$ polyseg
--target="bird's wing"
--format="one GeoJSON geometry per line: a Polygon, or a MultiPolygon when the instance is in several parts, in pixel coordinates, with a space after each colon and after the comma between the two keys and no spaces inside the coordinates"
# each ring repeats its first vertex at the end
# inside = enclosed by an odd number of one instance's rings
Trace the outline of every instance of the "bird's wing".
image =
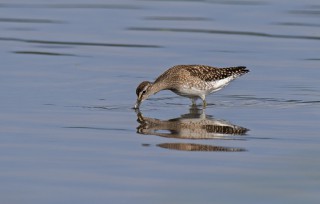
{"type": "Polygon", "coordinates": [[[209,66],[201,65],[191,65],[193,66],[188,66],[184,67],[189,73],[191,76],[199,78],[202,80],[207,81],[212,81],[224,79],[232,76],[233,77],[235,78],[248,72],[249,70],[245,69],[247,68],[243,66],[234,67],[222,68],[218,68],[209,66]]]}

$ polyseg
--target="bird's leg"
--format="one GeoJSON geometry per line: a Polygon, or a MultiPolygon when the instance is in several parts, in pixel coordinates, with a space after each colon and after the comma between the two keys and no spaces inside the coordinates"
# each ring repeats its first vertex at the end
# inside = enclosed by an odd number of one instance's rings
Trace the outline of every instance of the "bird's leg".
{"type": "Polygon", "coordinates": [[[192,106],[196,106],[196,98],[192,98],[191,101],[192,99],[192,106]]]}
{"type": "Polygon", "coordinates": [[[203,108],[206,108],[207,104],[205,98],[203,101],[203,108]]]}
{"type": "Polygon", "coordinates": [[[206,108],[207,104],[205,99],[205,95],[201,95],[200,98],[202,99],[203,103],[203,108],[206,108]]]}

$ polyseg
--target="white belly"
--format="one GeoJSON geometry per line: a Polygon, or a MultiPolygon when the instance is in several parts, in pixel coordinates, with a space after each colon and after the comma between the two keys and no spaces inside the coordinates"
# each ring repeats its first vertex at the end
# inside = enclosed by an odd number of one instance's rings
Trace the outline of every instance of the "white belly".
{"type": "Polygon", "coordinates": [[[215,92],[221,89],[225,86],[229,84],[230,81],[234,79],[234,77],[229,77],[221,80],[210,82],[204,82],[195,86],[189,85],[183,85],[179,87],[179,90],[172,90],[172,91],[181,96],[187,97],[190,98],[196,98],[198,97],[203,98],[207,95],[213,92],[215,92]]]}
{"type": "Polygon", "coordinates": [[[208,94],[214,92],[215,92],[221,89],[227,85],[230,84],[228,83],[234,79],[236,78],[232,76],[230,77],[216,81],[210,82],[208,84],[210,92],[209,90],[208,94]]]}

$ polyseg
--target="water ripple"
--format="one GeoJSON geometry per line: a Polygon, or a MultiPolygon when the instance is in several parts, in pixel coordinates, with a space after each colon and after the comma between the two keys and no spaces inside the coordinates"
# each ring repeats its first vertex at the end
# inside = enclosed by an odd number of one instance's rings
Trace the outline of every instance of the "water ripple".
{"type": "Polygon", "coordinates": [[[12,53],[19,54],[25,54],[38,55],[42,55],[57,56],[75,56],[77,55],[70,54],[60,53],[50,52],[34,51],[15,51],[12,53]]]}
{"type": "Polygon", "coordinates": [[[308,58],[304,60],[313,61],[320,61],[320,58],[308,58]]]}
{"type": "Polygon", "coordinates": [[[292,10],[288,12],[292,14],[296,14],[309,15],[316,16],[320,15],[320,10],[292,10]]]}
{"type": "Polygon", "coordinates": [[[63,21],[54,20],[44,19],[34,19],[18,18],[0,18],[0,22],[18,23],[63,23],[63,21]]]}
{"type": "Polygon", "coordinates": [[[184,17],[179,16],[181,17],[175,16],[152,16],[150,17],[146,17],[143,19],[148,20],[152,20],[169,21],[208,21],[212,19],[200,17],[190,17],[182,16],[184,17]]]}
{"type": "MultiPolygon", "coordinates": [[[[280,98],[265,97],[261,97],[250,95],[224,95],[218,98],[212,99],[207,99],[208,107],[231,107],[242,106],[259,107],[263,106],[264,107],[268,106],[286,108],[294,107],[299,106],[320,106],[320,100],[312,100],[280,98]]],[[[177,97],[150,98],[146,104],[144,108],[148,108],[149,111],[150,109],[155,110],[170,106],[174,106],[179,107],[184,106],[188,106],[191,104],[189,100],[180,100],[178,95],[177,97]],[[154,104],[157,104],[155,109],[154,108],[154,104]]],[[[202,107],[202,104],[198,101],[199,106],[202,107]]]]}
{"type": "Polygon", "coordinates": [[[201,33],[214,34],[235,35],[251,36],[262,37],[274,38],[295,39],[316,40],[320,40],[320,36],[310,36],[292,35],[272,34],[264,33],[260,32],[244,31],[236,31],[220,30],[202,29],[182,28],[164,28],[144,27],[129,27],[128,30],[139,31],[147,31],[168,32],[175,32],[196,33],[201,33]]]}
{"type": "MultiPolygon", "coordinates": [[[[238,100],[246,102],[245,103],[241,105],[255,106],[264,105],[278,106],[285,107],[291,106],[306,105],[311,105],[309,104],[316,105],[320,105],[320,100],[311,100],[291,99],[272,98],[260,97],[248,96],[240,95],[232,95],[228,96],[225,97],[229,98],[232,98],[238,100]]],[[[226,104],[224,101],[223,103],[224,107],[226,104]]]]}
{"type": "Polygon", "coordinates": [[[30,43],[45,44],[63,45],[67,45],[86,46],[95,46],[114,47],[119,47],[138,48],[161,48],[161,46],[155,45],[135,44],[131,44],[111,43],[102,43],[90,42],[86,42],[66,41],[59,41],[39,40],[34,40],[28,39],[16,38],[0,37],[0,41],[14,41],[30,43]]]}
{"type": "Polygon", "coordinates": [[[320,27],[320,24],[312,23],[306,23],[290,22],[278,22],[280,23],[275,23],[275,25],[286,26],[293,26],[308,27],[320,27]]]}
{"type": "Polygon", "coordinates": [[[18,4],[4,3],[0,3],[0,7],[5,8],[37,8],[41,9],[45,8],[58,9],[141,9],[141,7],[135,5],[121,4],[34,4],[30,3],[26,4],[18,4]]]}
{"type": "Polygon", "coordinates": [[[96,127],[80,126],[67,126],[62,128],[75,129],[81,129],[96,130],[111,131],[130,131],[131,133],[131,130],[123,128],[116,128],[100,127],[96,127]]]}
{"type": "Polygon", "coordinates": [[[147,0],[150,1],[161,1],[178,2],[197,2],[197,3],[201,2],[217,4],[235,5],[244,5],[248,6],[253,5],[261,5],[268,4],[264,1],[258,1],[244,0],[238,1],[240,0],[209,0],[211,1],[205,0],[147,0]]]}

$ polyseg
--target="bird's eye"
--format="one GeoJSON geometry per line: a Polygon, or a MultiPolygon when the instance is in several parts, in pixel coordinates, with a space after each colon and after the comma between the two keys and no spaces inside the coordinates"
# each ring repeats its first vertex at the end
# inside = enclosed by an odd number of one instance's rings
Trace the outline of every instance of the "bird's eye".
{"type": "Polygon", "coordinates": [[[142,94],[145,94],[146,92],[146,90],[142,91],[142,94]]]}

